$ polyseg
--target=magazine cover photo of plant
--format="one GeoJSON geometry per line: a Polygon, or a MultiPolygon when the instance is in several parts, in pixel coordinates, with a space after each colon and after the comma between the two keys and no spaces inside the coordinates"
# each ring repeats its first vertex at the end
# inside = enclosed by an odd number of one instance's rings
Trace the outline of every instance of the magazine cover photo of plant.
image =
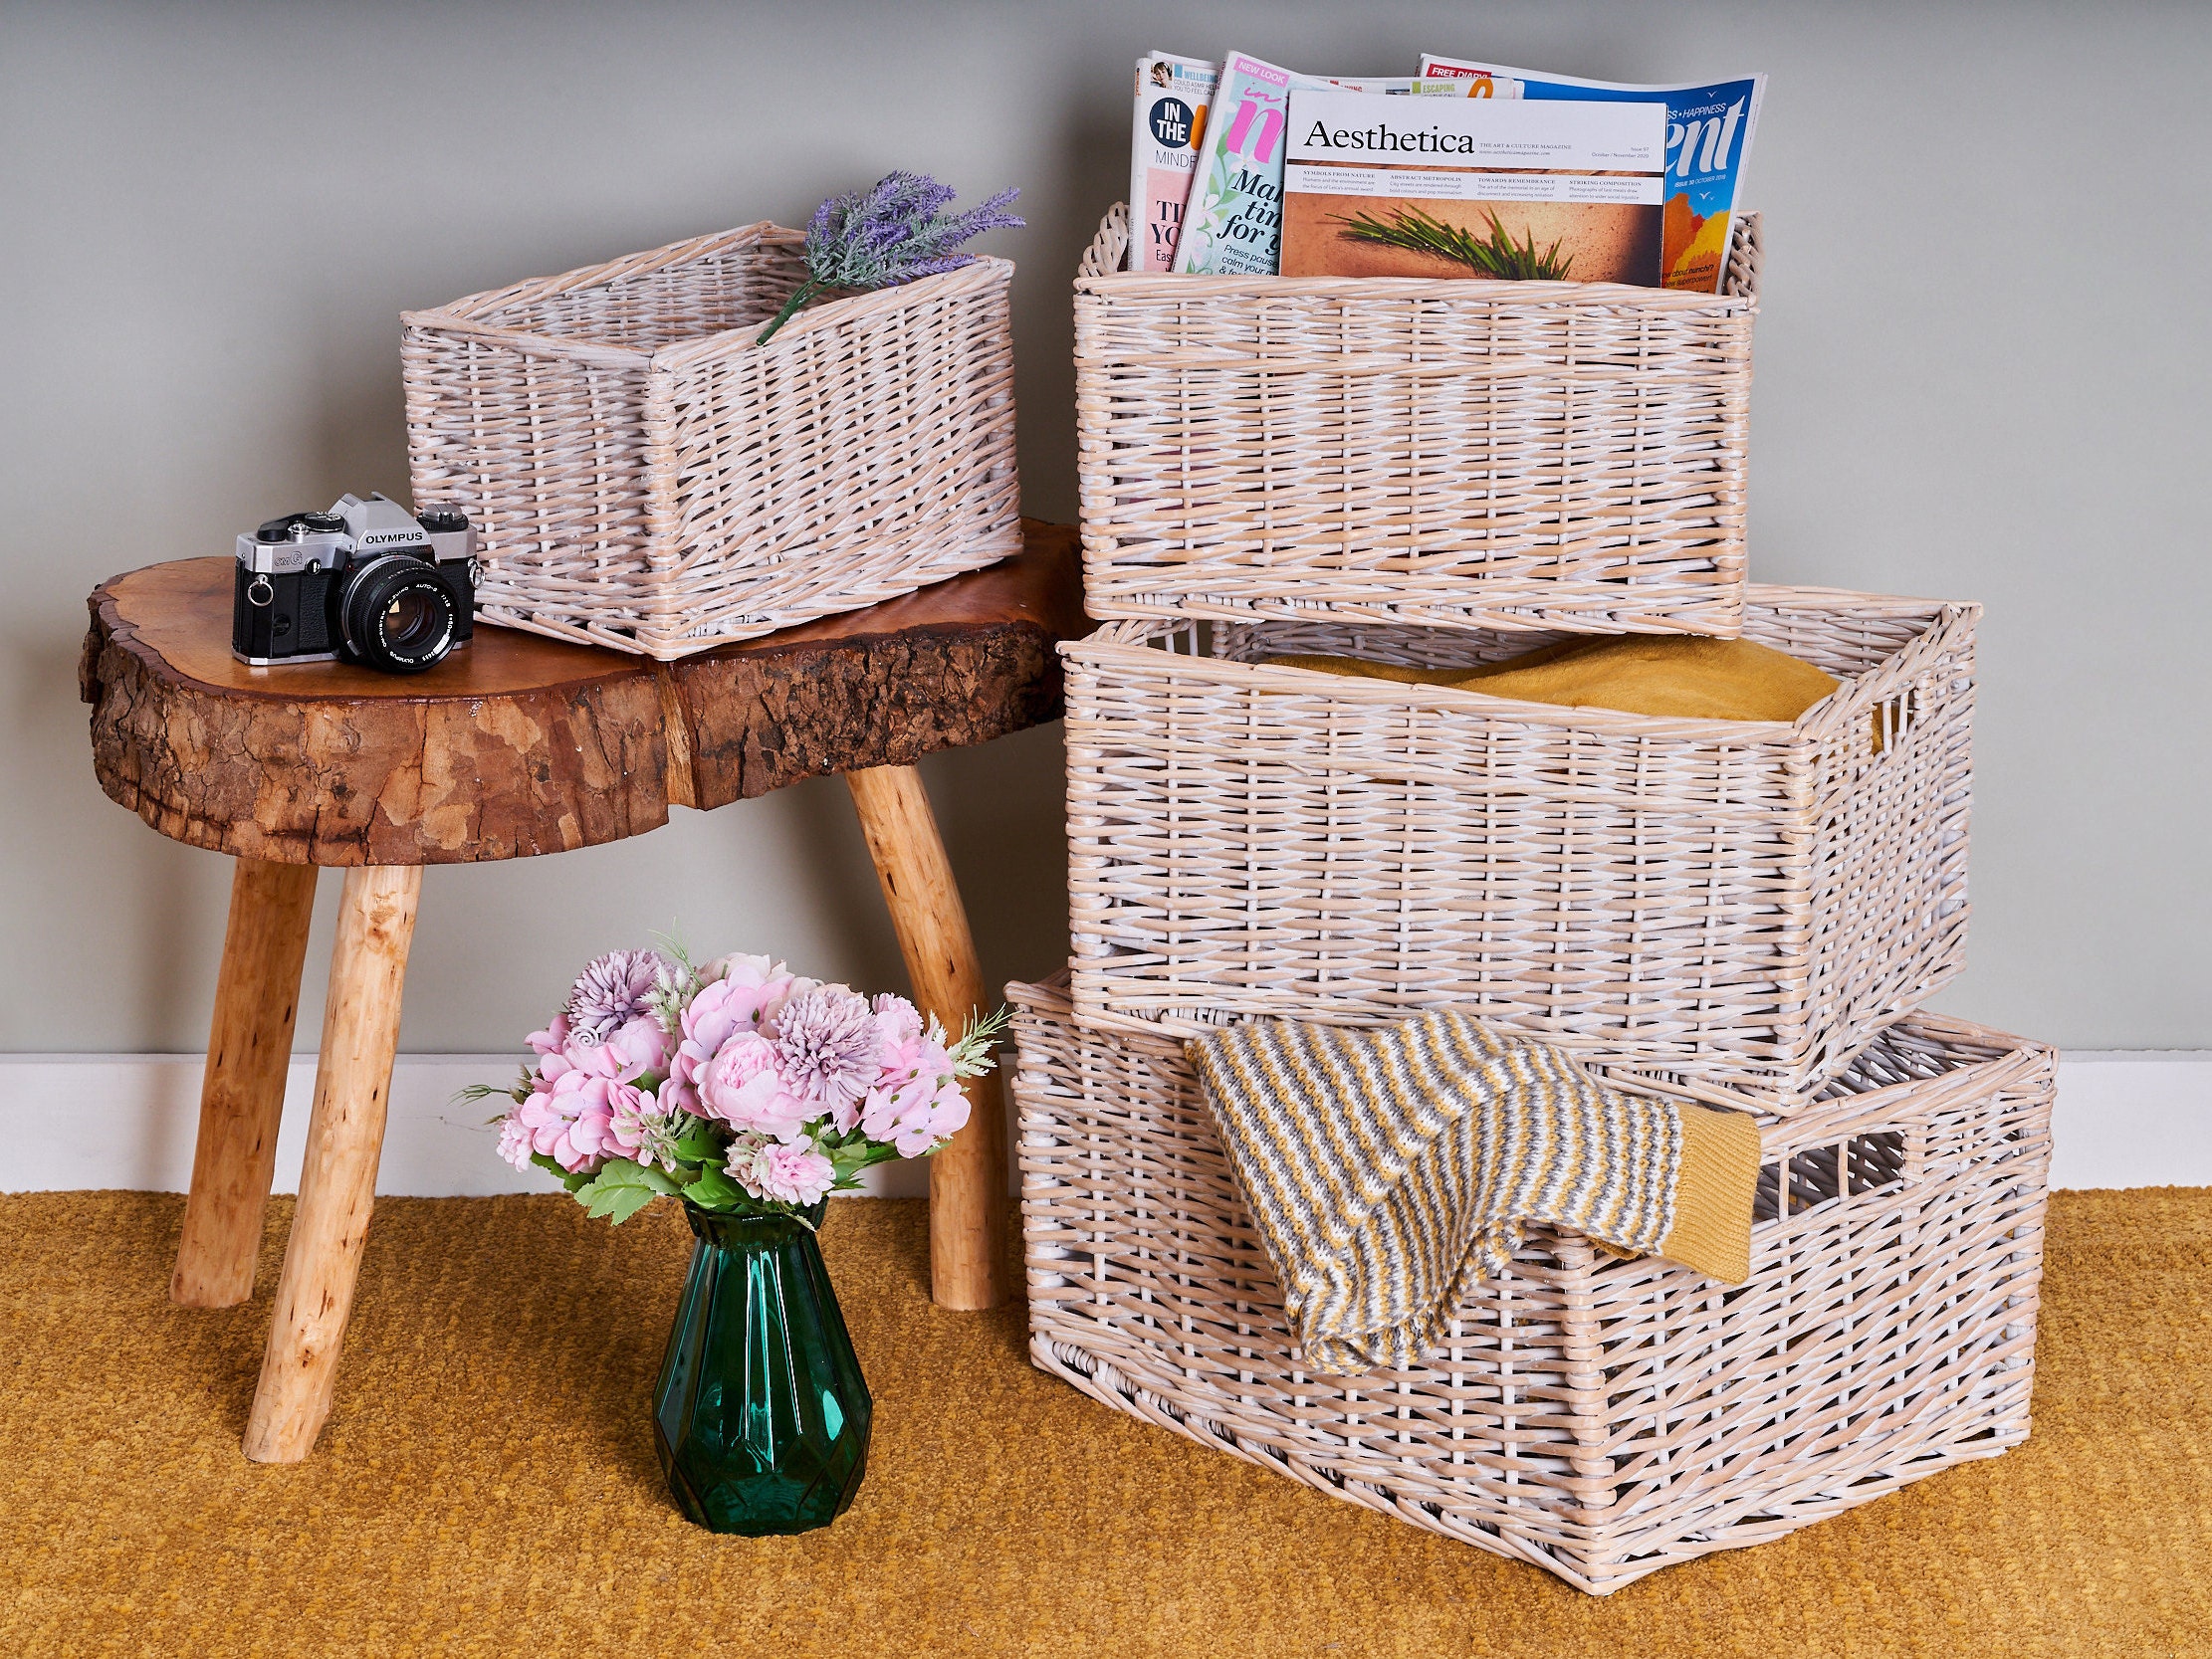
{"type": "Polygon", "coordinates": [[[1657,105],[1601,103],[1524,104],[1516,101],[1378,98],[1345,92],[1292,90],[1284,200],[1281,275],[1604,282],[1661,286],[1663,111],[1657,105]]]}
{"type": "Polygon", "coordinates": [[[1603,282],[1661,287],[1662,210],[1659,206],[1474,200],[1407,200],[1393,196],[1298,194],[1286,195],[1282,276],[1448,277],[1603,282]]]}

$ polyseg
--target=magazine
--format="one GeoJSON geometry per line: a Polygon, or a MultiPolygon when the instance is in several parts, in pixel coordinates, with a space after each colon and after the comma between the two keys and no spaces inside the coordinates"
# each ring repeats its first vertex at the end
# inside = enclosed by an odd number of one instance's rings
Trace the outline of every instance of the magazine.
{"type": "Polygon", "coordinates": [[[1224,56],[1216,102],[1216,116],[1202,143],[1174,266],[1178,274],[1272,275],[1276,270],[1280,228],[1283,142],[1292,73],[1232,51],[1224,56]]]}
{"type": "Polygon", "coordinates": [[[1174,270],[1176,248],[1207,115],[1219,71],[1217,64],[1155,52],[1137,61],[1136,74],[1128,270],[1162,274],[1174,270]]]}
{"type": "Polygon", "coordinates": [[[1379,78],[1313,78],[1293,77],[1293,85],[1328,86],[1350,91],[1398,96],[1445,96],[1454,97],[1483,96],[1469,91],[1470,83],[1460,78],[1431,78],[1409,77],[1379,78]]]}
{"type": "Polygon", "coordinates": [[[1292,88],[1287,95],[1289,133],[1281,203],[1281,274],[1287,276],[1511,278],[1661,285],[1666,111],[1651,102],[1545,102],[1497,98],[1387,98],[1329,89],[1292,88]]]}
{"type": "Polygon", "coordinates": [[[1741,201],[1741,186],[1765,89],[1765,75],[1687,86],[1641,86],[1584,80],[1426,54],[1420,64],[1421,77],[1488,80],[1494,98],[1518,98],[1525,101],[1608,101],[1654,103],[1666,108],[1668,167],[1661,260],[1665,287],[1717,294],[1723,282],[1733,215],[1741,201]]]}
{"type": "Polygon", "coordinates": [[[1302,76],[1233,51],[1224,56],[1215,102],[1218,115],[1202,139],[1172,268],[1177,273],[1271,275],[1277,272],[1281,221],[1283,137],[1291,88],[1333,88],[1374,95],[1458,94],[1452,78],[1331,78],[1302,76]]]}

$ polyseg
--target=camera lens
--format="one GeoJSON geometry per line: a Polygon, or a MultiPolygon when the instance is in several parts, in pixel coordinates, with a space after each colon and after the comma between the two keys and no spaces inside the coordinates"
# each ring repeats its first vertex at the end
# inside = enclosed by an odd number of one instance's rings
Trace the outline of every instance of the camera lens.
{"type": "Polygon", "coordinates": [[[367,667],[390,673],[416,673],[432,667],[449,653],[460,617],[452,592],[434,568],[417,558],[392,555],[355,568],[340,606],[342,638],[349,655],[367,667]]]}
{"type": "Polygon", "coordinates": [[[440,633],[450,630],[450,609],[436,604],[418,588],[403,591],[389,602],[380,621],[378,632],[384,648],[396,656],[412,658],[419,656],[435,643],[440,633]]]}

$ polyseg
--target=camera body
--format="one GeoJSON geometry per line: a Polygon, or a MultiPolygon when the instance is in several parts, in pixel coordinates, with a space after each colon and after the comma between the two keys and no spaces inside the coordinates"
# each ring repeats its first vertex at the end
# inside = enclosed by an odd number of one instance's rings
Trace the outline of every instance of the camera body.
{"type": "Polygon", "coordinates": [[[385,672],[410,674],[430,668],[472,637],[476,561],[476,532],[460,509],[425,505],[419,517],[378,493],[364,500],[347,493],[326,513],[301,513],[270,520],[237,540],[232,651],[240,661],[259,667],[341,659],[385,672]]]}

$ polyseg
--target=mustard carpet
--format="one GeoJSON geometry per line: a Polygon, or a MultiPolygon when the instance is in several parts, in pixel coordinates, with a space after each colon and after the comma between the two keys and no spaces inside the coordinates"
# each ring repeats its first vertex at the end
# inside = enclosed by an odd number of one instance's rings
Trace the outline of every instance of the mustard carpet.
{"type": "Polygon", "coordinates": [[[1020,1309],[963,1317],[928,1304],[922,1206],[878,1201],[837,1205],[823,1240],[878,1406],[870,1472],[853,1510],[830,1530],[792,1541],[721,1540],[687,1526],[663,1496],[646,1404],[690,1237],[666,1206],[612,1231],[561,1197],[385,1201],[377,1207],[334,1414],[312,1461],[292,1469],[249,1466],[238,1453],[290,1205],[274,1204],[257,1297],[233,1311],[178,1311],[164,1297],[182,1199],[129,1193],[0,1196],[0,1655],[841,1654],[1688,1656],[2212,1654],[2212,1188],[2056,1197],[2033,1440],[2007,1457],[1949,1472],[1774,1545],[1676,1566],[1595,1601],[1540,1573],[1409,1528],[1108,1411],[1027,1366],[1020,1309]]]}

